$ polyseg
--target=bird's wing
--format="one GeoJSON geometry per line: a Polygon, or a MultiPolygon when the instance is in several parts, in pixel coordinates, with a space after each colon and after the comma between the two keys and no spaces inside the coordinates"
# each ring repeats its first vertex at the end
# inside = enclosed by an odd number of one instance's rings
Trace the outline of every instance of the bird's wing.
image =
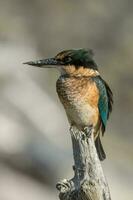
{"type": "Polygon", "coordinates": [[[99,76],[95,77],[93,77],[93,79],[95,82],[99,91],[99,97],[98,106],[101,119],[101,126],[102,134],[104,133],[107,121],[112,110],[113,99],[113,95],[111,90],[106,82],[99,76]]]}

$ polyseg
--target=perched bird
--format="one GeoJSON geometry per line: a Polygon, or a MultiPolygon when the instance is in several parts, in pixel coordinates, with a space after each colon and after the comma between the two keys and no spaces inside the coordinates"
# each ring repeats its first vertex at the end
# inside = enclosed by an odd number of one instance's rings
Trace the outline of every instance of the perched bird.
{"type": "Polygon", "coordinates": [[[70,50],[66,50],[59,53],[53,58],[44,59],[36,61],[32,61],[24,63],[25,64],[31,65],[39,67],[57,68],[60,72],[60,76],[56,83],[56,87],[59,98],[65,109],[70,125],[74,125],[80,130],[84,130],[85,127],[94,127],[94,136],[96,149],[100,160],[104,160],[106,157],[102,144],[101,145],[100,133],[104,134],[106,126],[107,121],[112,110],[113,99],[113,95],[111,90],[106,82],[102,79],[98,70],[98,67],[93,58],[93,54],[92,50],[88,49],[74,49],[70,50]]]}

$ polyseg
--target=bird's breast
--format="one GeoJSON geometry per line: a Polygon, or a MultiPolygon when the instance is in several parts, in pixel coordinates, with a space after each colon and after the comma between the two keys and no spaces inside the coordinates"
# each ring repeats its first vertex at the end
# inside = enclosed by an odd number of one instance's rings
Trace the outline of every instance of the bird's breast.
{"type": "Polygon", "coordinates": [[[85,94],[86,88],[87,86],[85,81],[80,79],[81,78],[75,78],[73,77],[67,78],[63,76],[61,76],[57,81],[57,92],[61,101],[65,107],[72,105],[70,104],[75,104],[79,101],[77,100],[81,100],[81,99],[85,94]]]}
{"type": "Polygon", "coordinates": [[[88,125],[88,123],[92,123],[88,121],[90,120],[91,121],[92,119],[93,122],[99,120],[97,119],[96,119],[98,115],[98,103],[99,93],[97,88],[94,82],[88,77],[67,77],[61,76],[57,81],[57,82],[56,86],[58,95],[66,111],[69,121],[73,122],[77,124],[81,124],[88,125]]]}

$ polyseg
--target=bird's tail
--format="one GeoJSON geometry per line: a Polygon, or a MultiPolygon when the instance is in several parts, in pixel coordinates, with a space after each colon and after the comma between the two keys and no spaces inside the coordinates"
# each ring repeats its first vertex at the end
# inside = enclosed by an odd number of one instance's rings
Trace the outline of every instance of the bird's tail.
{"type": "Polygon", "coordinates": [[[100,136],[98,135],[95,141],[95,144],[98,156],[101,162],[102,161],[106,158],[106,155],[103,148],[100,138],[100,136]]]}

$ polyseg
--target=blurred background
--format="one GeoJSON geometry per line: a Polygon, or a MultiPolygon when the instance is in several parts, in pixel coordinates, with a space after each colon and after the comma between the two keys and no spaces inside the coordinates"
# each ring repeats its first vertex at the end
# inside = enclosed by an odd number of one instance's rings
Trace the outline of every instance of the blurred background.
{"type": "Polygon", "coordinates": [[[133,193],[133,127],[132,129],[133,121],[133,58],[132,54],[133,50],[133,0],[118,0],[112,1],[106,0],[97,0],[93,1],[89,0],[15,0],[1,0],[0,3],[0,200],[41,200],[45,199],[50,200],[58,200],[58,194],[54,186],[60,179],[73,177],[72,167],[73,163],[71,141],[69,133],[69,127],[65,113],[60,103],[56,94],[55,84],[59,75],[56,70],[41,69],[22,65],[23,62],[54,56],[61,50],[75,48],[92,48],[95,53],[95,59],[98,65],[103,78],[108,82],[114,93],[114,109],[108,124],[105,136],[103,139],[103,144],[107,154],[107,159],[102,163],[106,176],[108,180],[113,200],[125,200],[132,199],[133,193]]]}

